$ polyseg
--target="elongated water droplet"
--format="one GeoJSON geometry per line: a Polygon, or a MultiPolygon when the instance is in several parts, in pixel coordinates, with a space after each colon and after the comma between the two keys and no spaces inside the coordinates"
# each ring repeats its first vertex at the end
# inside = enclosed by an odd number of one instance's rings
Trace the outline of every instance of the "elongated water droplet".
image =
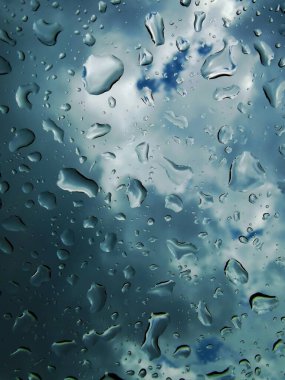
{"type": "Polygon", "coordinates": [[[88,289],[87,294],[87,298],[90,304],[90,309],[91,313],[97,312],[101,310],[104,306],[106,302],[107,297],[107,293],[105,288],[102,284],[92,283],[90,288],[88,289]]]}
{"type": "Polygon", "coordinates": [[[206,79],[213,79],[217,78],[221,76],[232,76],[235,72],[237,67],[235,63],[233,62],[232,57],[232,48],[236,43],[229,40],[224,40],[224,48],[221,50],[207,57],[203,64],[201,68],[201,72],[202,76],[206,79]]]}
{"type": "Polygon", "coordinates": [[[10,45],[10,46],[14,46],[16,45],[16,41],[12,38],[9,35],[5,30],[1,29],[0,30],[0,40],[10,45]]]}
{"type": "Polygon", "coordinates": [[[4,57],[0,56],[0,75],[4,75],[9,74],[12,70],[12,68],[10,64],[4,57]]]}
{"type": "Polygon", "coordinates": [[[126,193],[128,198],[129,202],[131,208],[136,208],[141,206],[141,205],[144,201],[147,195],[147,191],[146,189],[138,179],[130,179],[130,181],[127,187],[126,193]]]}
{"type": "Polygon", "coordinates": [[[124,66],[121,60],[113,55],[108,55],[102,56],[96,55],[90,55],[85,63],[83,67],[83,81],[86,87],[87,93],[94,95],[99,95],[110,90],[113,85],[120,79],[123,74],[124,70],[124,66]]]}
{"type": "Polygon", "coordinates": [[[234,259],[229,259],[231,260],[228,260],[225,266],[224,271],[226,276],[233,284],[237,285],[244,284],[248,282],[248,273],[241,263],[238,261],[234,259]]]}
{"type": "Polygon", "coordinates": [[[150,35],[153,42],[156,46],[163,45],[165,41],[164,36],[164,22],[162,17],[159,12],[151,12],[145,16],[145,25],[150,35]]]}
{"type": "Polygon", "coordinates": [[[11,242],[4,236],[5,237],[0,237],[0,251],[5,254],[11,254],[14,250],[14,248],[11,242]]]}
{"type": "Polygon", "coordinates": [[[205,303],[206,302],[201,301],[200,300],[197,308],[198,318],[201,323],[205,326],[211,326],[212,324],[212,316],[205,303]]]}
{"type": "Polygon", "coordinates": [[[183,203],[182,199],[178,196],[174,194],[171,194],[165,197],[165,208],[169,209],[177,213],[181,212],[183,209],[183,203]]]}
{"type": "Polygon", "coordinates": [[[174,352],[173,355],[175,358],[187,358],[189,357],[191,353],[191,349],[190,346],[186,345],[181,345],[177,347],[174,352]]]}
{"type": "Polygon", "coordinates": [[[148,50],[144,48],[139,54],[139,65],[142,66],[148,65],[152,63],[153,61],[153,57],[152,53],[148,50]]]}
{"type": "Polygon", "coordinates": [[[13,326],[13,330],[17,332],[18,331],[20,331],[22,333],[26,333],[32,329],[37,321],[37,319],[36,315],[32,312],[28,310],[24,310],[22,314],[18,317],[15,320],[15,322],[13,326]]]}
{"type": "Polygon", "coordinates": [[[86,177],[80,173],[80,172],[73,168],[60,169],[57,184],[57,186],[63,190],[71,192],[80,192],[85,194],[91,198],[96,196],[98,191],[98,187],[97,183],[93,180],[86,177]]]}
{"type": "Polygon", "coordinates": [[[49,119],[43,120],[42,124],[44,131],[48,132],[52,132],[54,140],[60,143],[64,142],[63,141],[64,136],[64,132],[62,128],[58,127],[56,123],[52,120],[48,118],[49,119]]]}
{"type": "Polygon", "coordinates": [[[177,164],[165,157],[164,158],[164,163],[162,164],[165,169],[166,173],[168,177],[174,184],[181,185],[186,184],[192,179],[193,173],[193,172],[190,166],[182,165],[177,164]]]}
{"type": "Polygon", "coordinates": [[[31,110],[32,108],[32,104],[28,98],[30,94],[37,94],[39,91],[40,87],[34,82],[23,85],[20,85],[17,90],[16,93],[16,101],[19,107],[19,108],[24,109],[31,110]]]}
{"type": "Polygon", "coordinates": [[[29,129],[21,129],[17,131],[16,132],[13,138],[10,142],[9,145],[9,149],[11,152],[15,152],[20,150],[21,149],[30,145],[34,142],[35,138],[35,134],[29,129]]]}
{"type": "Polygon", "coordinates": [[[119,325],[113,325],[101,333],[96,332],[98,331],[92,330],[87,333],[83,335],[82,339],[85,345],[88,347],[94,346],[98,341],[109,341],[116,337],[121,330],[121,326],[119,325]]]}
{"type": "Polygon", "coordinates": [[[168,313],[152,313],[149,319],[149,324],[145,334],[145,337],[141,349],[147,353],[149,360],[152,360],[159,357],[161,353],[158,340],[168,326],[170,319],[168,313]]]}
{"type": "Polygon", "coordinates": [[[138,144],[135,149],[139,162],[144,163],[146,163],[148,160],[149,148],[149,144],[145,142],[141,142],[143,143],[138,144]]]}
{"type": "Polygon", "coordinates": [[[63,30],[61,25],[57,22],[51,23],[48,22],[43,19],[40,19],[33,23],[33,30],[36,36],[41,43],[47,46],[52,46],[56,44],[59,33],[63,30]]]}
{"type": "Polygon", "coordinates": [[[52,344],[51,348],[54,353],[58,356],[66,355],[76,348],[76,342],[73,340],[64,340],[60,341],[57,341],[52,344]]]}
{"type": "Polygon", "coordinates": [[[266,176],[265,177],[265,172],[258,159],[253,156],[250,152],[245,151],[240,155],[235,158],[231,166],[230,171],[229,186],[235,191],[246,191],[254,189],[264,184],[266,176]]]}
{"type": "Polygon", "coordinates": [[[176,259],[180,260],[183,256],[188,255],[195,255],[198,250],[196,246],[194,244],[186,242],[180,242],[176,239],[168,239],[166,242],[167,247],[176,259]]]}
{"type": "Polygon", "coordinates": [[[233,99],[238,96],[238,95],[240,92],[240,87],[236,85],[230,85],[232,86],[222,88],[222,87],[217,88],[214,93],[213,96],[214,99],[218,101],[220,101],[226,99],[233,99]]]}
{"type": "Polygon", "coordinates": [[[186,117],[184,116],[178,116],[172,111],[166,111],[165,114],[164,113],[166,119],[175,126],[181,129],[184,129],[188,127],[188,121],[186,117]]]}
{"type": "Polygon", "coordinates": [[[194,24],[194,28],[196,32],[200,32],[202,30],[202,26],[204,21],[206,17],[206,13],[202,11],[197,11],[193,14],[195,15],[194,24]]]}
{"type": "Polygon", "coordinates": [[[169,281],[164,281],[156,284],[154,287],[149,290],[149,294],[155,295],[163,297],[164,296],[169,296],[172,294],[175,284],[176,283],[172,280],[167,280],[169,281]]]}
{"type": "Polygon", "coordinates": [[[271,62],[274,58],[274,53],[270,46],[266,43],[263,41],[257,41],[254,45],[254,47],[258,53],[260,57],[260,62],[261,60],[262,65],[266,66],[270,66],[271,62]]]}
{"type": "Polygon", "coordinates": [[[27,228],[26,225],[20,217],[16,215],[12,215],[4,220],[1,224],[3,228],[7,231],[18,232],[22,232],[26,231],[27,228]]]}
{"type": "Polygon", "coordinates": [[[249,302],[252,309],[252,310],[258,314],[264,314],[273,310],[279,305],[279,301],[277,297],[275,296],[271,296],[261,293],[255,293],[250,297],[249,302]]]}
{"type": "Polygon", "coordinates": [[[86,134],[86,138],[90,140],[96,139],[96,138],[104,136],[110,132],[111,130],[111,126],[108,124],[104,124],[96,123],[90,127],[87,131],[86,134]]]}

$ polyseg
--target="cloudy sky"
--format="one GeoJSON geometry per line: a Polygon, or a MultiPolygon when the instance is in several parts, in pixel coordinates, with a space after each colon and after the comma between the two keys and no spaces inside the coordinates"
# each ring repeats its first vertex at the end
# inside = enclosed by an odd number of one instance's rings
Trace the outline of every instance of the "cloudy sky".
{"type": "Polygon", "coordinates": [[[278,380],[284,377],[285,324],[284,278],[285,265],[283,232],[285,180],[284,101],[285,32],[284,5],[277,0],[267,1],[208,0],[202,1],[156,0],[95,1],[1,0],[0,62],[1,174],[0,296],[1,306],[1,379],[99,380],[110,372],[125,380],[145,378],[200,380],[209,378],[234,379],[256,378],[278,380]],[[149,58],[148,65],[141,65],[144,54],[149,58]]]}

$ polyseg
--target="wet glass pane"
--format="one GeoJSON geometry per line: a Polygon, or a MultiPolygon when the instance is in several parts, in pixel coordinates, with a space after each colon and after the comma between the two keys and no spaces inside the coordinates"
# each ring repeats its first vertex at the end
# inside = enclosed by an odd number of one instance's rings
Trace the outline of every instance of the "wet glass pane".
{"type": "Polygon", "coordinates": [[[1,355],[0,378],[4,380],[109,380],[123,379],[204,380],[213,378],[227,380],[259,379],[279,380],[285,377],[285,312],[284,289],[285,267],[284,244],[285,142],[284,138],[285,92],[285,2],[275,0],[80,0],[0,0],[0,132],[1,136],[0,203],[0,255],[1,355]]]}

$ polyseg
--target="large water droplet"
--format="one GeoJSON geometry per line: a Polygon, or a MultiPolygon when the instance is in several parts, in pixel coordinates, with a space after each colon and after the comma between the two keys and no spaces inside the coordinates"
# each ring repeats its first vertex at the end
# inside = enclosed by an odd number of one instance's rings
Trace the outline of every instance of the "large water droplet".
{"type": "Polygon", "coordinates": [[[206,79],[212,79],[217,78],[221,76],[232,76],[235,72],[237,67],[235,63],[233,62],[232,57],[232,48],[236,43],[232,41],[228,40],[224,40],[224,48],[221,50],[207,57],[203,64],[201,68],[201,72],[202,76],[206,79]]]}
{"type": "Polygon", "coordinates": [[[178,36],[176,40],[176,45],[177,49],[181,52],[183,52],[189,49],[190,45],[190,44],[189,40],[183,37],[179,36],[178,36]]]}
{"type": "Polygon", "coordinates": [[[48,210],[52,210],[56,208],[56,197],[53,193],[46,191],[45,192],[41,192],[38,196],[38,202],[40,206],[48,210]]]}
{"type": "Polygon", "coordinates": [[[146,189],[138,179],[130,179],[130,181],[127,187],[126,193],[128,198],[129,202],[131,208],[136,208],[141,206],[147,195],[147,191],[146,189]]]}
{"type": "Polygon", "coordinates": [[[15,320],[15,322],[13,326],[13,330],[17,332],[18,331],[20,331],[22,333],[30,331],[31,329],[37,321],[37,319],[36,315],[32,312],[28,310],[24,310],[22,314],[18,317],[15,320]]]}
{"type": "Polygon", "coordinates": [[[165,41],[164,36],[164,22],[162,17],[159,12],[151,12],[145,16],[145,25],[150,35],[153,42],[156,46],[163,45],[165,41]]]}
{"type": "Polygon", "coordinates": [[[98,186],[96,182],[84,176],[80,172],[73,168],[66,168],[60,170],[57,183],[57,186],[63,190],[71,192],[80,192],[85,194],[91,198],[96,196],[98,191],[98,186]]]}
{"type": "Polygon", "coordinates": [[[22,232],[26,231],[27,228],[26,225],[20,217],[16,215],[12,215],[4,220],[1,224],[4,229],[8,231],[17,232],[22,232]]]}
{"type": "Polygon", "coordinates": [[[138,144],[135,149],[139,162],[144,163],[146,163],[148,160],[149,148],[149,144],[145,142],[141,142],[143,143],[138,144]]]}
{"type": "Polygon", "coordinates": [[[279,107],[281,105],[283,96],[285,89],[285,81],[282,77],[278,77],[271,80],[266,83],[263,87],[264,92],[269,101],[271,106],[275,108],[279,107]]]}
{"type": "Polygon", "coordinates": [[[108,55],[102,56],[96,55],[90,55],[85,63],[83,67],[83,82],[85,83],[86,89],[89,94],[95,95],[99,95],[105,92],[110,90],[113,85],[120,79],[123,74],[124,70],[124,66],[121,60],[113,55],[108,55]]]}
{"type": "Polygon", "coordinates": [[[169,296],[172,294],[175,284],[176,283],[172,280],[167,280],[169,281],[165,281],[155,284],[155,286],[149,290],[149,293],[153,295],[161,296],[169,296]]]}
{"type": "Polygon", "coordinates": [[[219,129],[217,137],[218,137],[218,141],[223,144],[228,144],[232,141],[233,137],[234,131],[232,127],[228,125],[224,125],[219,129]]]}
{"type": "Polygon", "coordinates": [[[265,177],[265,172],[258,159],[253,156],[250,152],[245,151],[240,155],[235,158],[231,166],[230,171],[229,186],[235,191],[246,191],[254,189],[264,184],[266,176],[265,177]]]}
{"type": "Polygon", "coordinates": [[[40,42],[47,46],[51,46],[56,44],[57,38],[57,37],[62,30],[63,30],[61,25],[57,22],[53,23],[48,22],[43,19],[40,19],[33,23],[33,30],[36,36],[40,42]]]}
{"type": "Polygon", "coordinates": [[[250,297],[249,302],[252,309],[252,310],[258,314],[263,314],[269,312],[270,312],[274,309],[279,305],[279,301],[277,297],[275,296],[271,296],[261,293],[255,293],[250,297]]]}
{"type": "Polygon", "coordinates": [[[39,91],[40,87],[34,82],[23,85],[20,85],[17,90],[16,95],[16,101],[19,107],[19,108],[24,109],[31,110],[32,108],[32,104],[29,100],[29,98],[28,98],[30,94],[37,94],[39,91]]]}
{"type": "Polygon", "coordinates": [[[90,127],[87,131],[86,134],[86,138],[90,140],[96,139],[96,138],[104,136],[110,132],[111,130],[111,126],[108,124],[104,124],[96,123],[90,127]]]}
{"type": "Polygon", "coordinates": [[[116,337],[117,335],[121,330],[121,326],[119,325],[113,325],[101,333],[96,332],[98,331],[92,330],[87,333],[83,335],[82,339],[85,345],[88,347],[94,346],[98,341],[109,341],[116,337]]]}
{"type": "Polygon", "coordinates": [[[102,284],[92,283],[90,288],[88,289],[87,294],[87,298],[90,304],[90,310],[92,313],[100,311],[104,306],[106,302],[107,297],[107,293],[105,288],[102,284]]]}
{"type": "Polygon", "coordinates": [[[202,30],[202,26],[204,21],[206,17],[206,13],[202,11],[197,11],[195,12],[194,13],[195,17],[194,22],[194,28],[196,32],[200,32],[202,30]]]}
{"type": "Polygon", "coordinates": [[[58,341],[53,343],[51,347],[52,351],[58,356],[66,355],[76,348],[76,342],[73,340],[61,340],[63,341],[58,341]]]}
{"type": "Polygon", "coordinates": [[[47,120],[43,120],[42,124],[44,131],[48,132],[52,132],[54,140],[62,144],[64,136],[64,132],[62,128],[58,127],[56,123],[52,120],[49,117],[47,120]]]}
{"type": "Polygon", "coordinates": [[[225,99],[233,99],[238,96],[238,95],[240,92],[240,87],[236,85],[230,85],[232,86],[224,87],[218,87],[215,91],[213,95],[213,98],[218,101],[224,100],[225,99]]]}
{"type": "Polygon", "coordinates": [[[175,358],[187,358],[189,357],[191,353],[191,349],[190,346],[186,345],[181,345],[177,347],[174,352],[173,355],[175,358]]]}
{"type": "Polygon", "coordinates": [[[226,276],[230,281],[236,285],[244,284],[248,282],[248,273],[241,263],[238,261],[234,259],[229,259],[231,260],[228,260],[225,266],[224,271],[226,276]]]}
{"type": "Polygon", "coordinates": [[[254,46],[260,57],[260,62],[261,60],[262,65],[266,66],[270,66],[271,62],[274,58],[274,53],[270,46],[266,43],[263,41],[257,41],[254,45],[254,46]]]}
{"type": "Polygon", "coordinates": [[[165,208],[169,209],[177,213],[181,212],[183,208],[183,203],[182,199],[178,196],[174,194],[171,194],[165,197],[165,208]]]}
{"type": "Polygon", "coordinates": [[[144,48],[139,54],[139,65],[142,66],[148,65],[152,63],[153,61],[153,57],[152,53],[148,50],[144,48]]]}
{"type": "Polygon", "coordinates": [[[168,239],[166,242],[167,247],[176,259],[180,260],[183,256],[188,255],[195,255],[198,250],[196,246],[194,244],[186,242],[180,242],[176,239],[168,239]]]}
{"type": "Polygon", "coordinates": [[[192,178],[193,174],[193,172],[190,166],[182,165],[177,164],[165,157],[164,158],[164,163],[162,164],[165,169],[166,173],[168,177],[174,184],[179,185],[187,184],[192,178]]]}
{"type": "Polygon", "coordinates": [[[146,352],[150,360],[152,360],[159,357],[161,354],[160,348],[158,342],[159,337],[163,334],[169,323],[170,318],[168,313],[152,313],[150,318],[148,327],[145,334],[145,338],[141,348],[146,352]]]}
{"type": "Polygon", "coordinates": [[[39,265],[37,268],[36,272],[31,276],[30,281],[31,285],[35,286],[36,287],[40,287],[43,283],[48,282],[50,281],[51,277],[51,270],[48,266],[44,265],[39,265]]]}
{"type": "Polygon", "coordinates": [[[21,129],[17,131],[16,132],[13,138],[10,142],[9,145],[9,149],[11,152],[15,152],[21,149],[30,145],[34,142],[35,138],[35,134],[29,129],[21,129]]]}

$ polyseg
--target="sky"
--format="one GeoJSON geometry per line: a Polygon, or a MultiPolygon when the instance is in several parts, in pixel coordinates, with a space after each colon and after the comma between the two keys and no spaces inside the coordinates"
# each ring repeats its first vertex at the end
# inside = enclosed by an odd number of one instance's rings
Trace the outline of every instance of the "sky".
{"type": "MultiPolygon", "coordinates": [[[[0,57],[9,62],[11,70],[0,59],[1,105],[1,170],[0,300],[1,304],[1,379],[99,380],[111,372],[123,380],[145,378],[197,380],[212,378],[241,380],[247,378],[278,380],[284,377],[284,232],[284,86],[282,60],[284,56],[284,6],[278,1],[193,0],[188,8],[178,1],[126,0],[114,5],[108,0],[106,12],[99,12],[99,2],[0,0],[0,57]],[[164,44],[156,45],[145,25],[145,16],[157,11],[164,21],[164,44]],[[102,94],[92,94],[87,90],[86,80],[91,83],[114,81],[102,94]],[[139,66],[139,54],[146,48],[153,57],[151,65],[139,66]],[[200,31],[195,30],[194,19],[204,11],[205,17],[200,31]],[[179,36],[188,41],[189,47],[182,52],[176,47],[179,36]],[[83,42],[86,33],[91,33],[96,41],[91,47],[83,42]],[[86,61],[92,55],[100,59],[90,66],[86,61]],[[69,173],[69,180],[62,186],[62,173],[69,173]],[[52,26],[41,29],[41,22],[41,18],[52,26]],[[95,336],[92,346],[83,336],[95,336]],[[99,129],[101,133],[92,139],[92,134],[99,129]]],[[[157,22],[151,26],[161,34],[161,24],[157,22]]]]}

